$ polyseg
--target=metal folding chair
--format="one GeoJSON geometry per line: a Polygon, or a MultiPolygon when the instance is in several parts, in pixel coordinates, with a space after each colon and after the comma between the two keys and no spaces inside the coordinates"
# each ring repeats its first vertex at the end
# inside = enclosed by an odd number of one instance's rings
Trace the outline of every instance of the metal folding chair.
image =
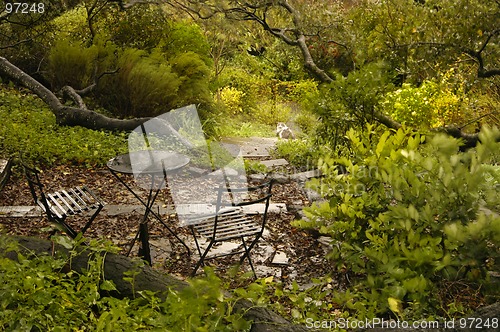
{"type": "Polygon", "coordinates": [[[36,205],[40,207],[48,217],[49,221],[59,226],[72,238],[76,238],[78,232],[71,227],[66,221],[67,217],[81,214],[85,212],[95,210],[88,221],[80,231],[83,234],[89,228],[96,217],[104,206],[104,202],[86,186],[77,187],[60,190],[54,193],[46,194],[44,190],[44,185],[41,183],[39,175],[40,172],[34,168],[27,166],[23,161],[22,164],[29,186],[32,195],[36,205]]]}
{"type": "Polygon", "coordinates": [[[240,258],[240,266],[246,257],[254,275],[256,277],[255,270],[250,256],[250,252],[262,235],[266,222],[268,209],[270,201],[273,181],[258,186],[239,189],[230,189],[222,185],[218,190],[216,210],[214,214],[190,218],[185,224],[191,228],[200,257],[192,273],[193,277],[199,267],[203,265],[206,260],[229,255],[243,254],[240,258]],[[238,251],[211,256],[207,256],[210,251],[216,243],[237,240],[241,241],[243,249],[238,251]],[[222,204],[224,195],[235,195],[239,192],[247,192],[251,194],[261,190],[263,197],[238,203],[233,205],[222,204]],[[264,212],[257,215],[246,214],[242,207],[261,203],[265,203],[264,212]],[[199,243],[198,237],[205,237],[209,242],[206,248],[202,249],[199,243]],[[246,243],[249,238],[251,241],[249,245],[246,243]]]}

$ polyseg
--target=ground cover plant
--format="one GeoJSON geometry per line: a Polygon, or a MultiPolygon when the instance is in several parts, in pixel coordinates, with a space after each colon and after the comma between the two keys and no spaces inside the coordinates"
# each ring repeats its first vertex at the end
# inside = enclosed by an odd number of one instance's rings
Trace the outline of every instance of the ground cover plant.
{"type": "MultiPolygon", "coordinates": [[[[233,300],[223,293],[219,279],[213,275],[205,279],[192,280],[192,285],[181,291],[170,290],[163,301],[152,292],[138,292],[137,298],[126,298],[120,299],[107,295],[109,291],[116,290],[113,282],[103,278],[103,262],[107,253],[117,250],[104,241],[91,241],[88,246],[81,246],[81,237],[74,242],[65,237],[53,238],[55,242],[69,250],[68,256],[55,257],[31,253],[23,255],[17,251],[17,243],[6,237],[0,237],[0,299],[0,328],[4,331],[66,331],[76,329],[80,331],[138,331],[142,330],[211,331],[247,331],[250,323],[241,318],[241,314],[232,311],[233,300]],[[86,270],[79,272],[68,269],[71,264],[71,259],[82,250],[90,250],[92,254],[86,270]],[[17,252],[15,259],[5,257],[8,252],[17,252]]],[[[131,271],[126,280],[133,284],[135,271],[131,271]]]]}
{"type": "Polygon", "coordinates": [[[6,158],[16,155],[22,152],[27,159],[41,163],[49,164],[58,163],[71,163],[93,165],[102,165],[114,156],[127,151],[127,134],[112,133],[103,131],[95,131],[80,127],[62,127],[57,125],[55,117],[41,100],[26,90],[18,90],[2,85],[0,89],[0,116],[3,123],[0,129],[0,156],[6,158]]]}

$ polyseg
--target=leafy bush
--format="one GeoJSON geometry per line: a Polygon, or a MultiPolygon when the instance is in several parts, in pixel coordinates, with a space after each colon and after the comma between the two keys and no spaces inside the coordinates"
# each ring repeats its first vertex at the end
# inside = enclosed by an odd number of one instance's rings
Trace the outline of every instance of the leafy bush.
{"type": "Polygon", "coordinates": [[[55,117],[43,102],[35,96],[23,90],[19,92],[2,86],[0,90],[0,116],[4,124],[0,127],[0,155],[4,157],[15,155],[21,150],[27,159],[48,164],[57,163],[67,163],[103,164],[109,159],[121,153],[125,153],[127,149],[127,143],[125,134],[117,134],[101,131],[95,131],[80,127],[61,127],[56,124],[55,117]]]}
{"type": "Polygon", "coordinates": [[[350,72],[347,77],[338,76],[336,80],[329,84],[321,87],[317,102],[317,107],[313,110],[321,120],[316,131],[315,136],[318,143],[328,145],[335,151],[350,144],[345,138],[346,132],[351,128],[364,128],[365,124],[373,122],[373,114],[378,104],[385,94],[393,89],[391,81],[391,70],[386,63],[380,63],[373,63],[362,67],[358,70],[350,72]]]}
{"type": "Polygon", "coordinates": [[[93,83],[97,77],[102,77],[95,90],[93,102],[120,117],[135,117],[154,116],[188,104],[200,104],[207,109],[211,107],[212,97],[209,89],[210,69],[209,45],[200,28],[195,24],[184,22],[171,22],[161,7],[145,5],[132,8],[131,11],[118,11],[113,8],[106,8],[93,18],[94,31],[100,31],[92,37],[86,35],[82,30],[88,29],[85,10],[81,6],[69,11],[55,22],[57,30],[51,34],[55,45],[50,49],[49,66],[43,69],[47,78],[56,89],[69,84],[76,88],[83,88],[93,83]],[[75,37],[66,31],[76,32],[75,37]],[[104,72],[109,75],[101,76],[104,72]]]}
{"type": "Polygon", "coordinates": [[[76,89],[81,89],[86,87],[93,83],[94,77],[94,70],[98,55],[98,48],[94,46],[88,48],[82,47],[79,43],[73,44],[67,39],[60,39],[50,50],[48,71],[49,69],[49,79],[54,89],[59,89],[66,85],[72,86],[76,89]]]}
{"type": "Polygon", "coordinates": [[[292,110],[290,106],[285,103],[273,101],[263,101],[265,102],[260,102],[257,106],[251,109],[250,114],[256,122],[272,126],[276,126],[278,122],[288,122],[291,117],[292,110]]]}
{"type": "Polygon", "coordinates": [[[218,91],[218,97],[227,114],[235,115],[243,113],[243,108],[245,96],[245,92],[239,90],[233,87],[229,86],[223,88],[218,91]]]}
{"type": "MultiPolygon", "coordinates": [[[[118,299],[104,294],[117,289],[112,281],[103,278],[104,258],[108,250],[113,248],[101,242],[91,241],[90,245],[83,247],[91,254],[86,271],[67,271],[73,257],[83,248],[64,237],[55,240],[70,251],[67,257],[53,257],[46,255],[27,255],[17,254],[17,261],[0,256],[0,328],[6,331],[29,331],[33,330],[52,331],[82,330],[103,331],[168,330],[183,331],[224,331],[233,330],[244,331],[249,329],[249,323],[244,320],[240,313],[233,312],[232,299],[224,295],[219,280],[212,274],[206,279],[193,280],[191,285],[181,291],[169,290],[164,301],[149,291],[138,292],[139,297],[132,299],[118,299]]],[[[16,251],[16,243],[7,241],[8,238],[0,237],[0,252],[16,251]]],[[[134,283],[134,271],[130,271],[124,279],[134,283]]]]}
{"type": "Polygon", "coordinates": [[[393,92],[387,94],[381,104],[382,110],[389,114],[397,121],[408,125],[426,128],[433,127],[438,127],[446,125],[460,125],[464,120],[464,102],[466,98],[460,91],[454,92],[447,88],[445,82],[437,83],[431,81],[427,81],[418,87],[413,87],[409,84],[405,84],[399,89],[393,92]]]}
{"type": "Polygon", "coordinates": [[[208,107],[211,102],[212,98],[208,85],[210,74],[209,67],[206,65],[201,56],[196,53],[190,51],[178,55],[169,60],[172,67],[172,71],[177,75],[180,82],[177,95],[171,102],[177,107],[179,107],[191,104],[203,104],[208,107]]]}
{"type": "Polygon", "coordinates": [[[275,154],[279,157],[286,159],[290,164],[294,166],[299,168],[308,170],[312,168],[316,168],[318,160],[321,154],[320,150],[324,152],[325,148],[320,149],[316,146],[312,140],[308,139],[297,139],[295,140],[284,140],[278,141],[275,154]]]}
{"type": "Polygon", "coordinates": [[[338,303],[351,310],[360,317],[373,317],[392,314],[407,319],[420,319],[439,314],[453,314],[453,308],[473,309],[484,297],[492,296],[492,300],[498,299],[498,291],[493,290],[489,283],[488,270],[498,270],[500,251],[496,244],[500,239],[500,217],[484,208],[497,206],[500,199],[499,187],[490,185],[491,170],[483,165],[500,152],[500,143],[496,142],[500,134],[499,129],[483,129],[480,135],[481,142],[474,151],[459,153],[459,141],[443,135],[425,137],[402,128],[395,133],[386,131],[379,137],[370,125],[366,131],[358,133],[351,129],[347,135],[353,152],[350,157],[334,158],[326,156],[319,162],[324,178],[310,181],[310,187],[322,194],[327,201],[305,209],[306,219],[295,222],[296,226],[315,229],[332,237],[333,248],[329,256],[335,263],[338,272],[348,271],[352,279],[352,287],[337,299],[338,303]],[[338,164],[345,166],[349,174],[338,174],[338,164]],[[454,294],[445,294],[452,289],[451,285],[457,287],[454,294]]]}
{"type": "Polygon", "coordinates": [[[166,40],[170,32],[170,27],[167,16],[163,9],[159,6],[146,4],[141,6],[133,6],[125,11],[117,9],[108,9],[96,23],[100,31],[109,35],[109,39],[122,48],[133,48],[150,51],[157,47],[166,40]]]}
{"type": "Polygon", "coordinates": [[[162,48],[164,54],[170,54],[168,55],[178,56],[182,54],[196,54],[207,66],[211,65],[212,61],[210,57],[210,49],[211,47],[203,30],[196,24],[191,22],[175,21],[170,24],[170,30],[166,40],[162,48]]]}
{"type": "Polygon", "coordinates": [[[109,75],[103,78],[96,93],[97,98],[100,100],[103,106],[122,116],[132,116],[136,117],[149,116],[154,116],[168,111],[174,107],[173,100],[178,92],[181,83],[178,76],[173,72],[170,64],[159,56],[155,57],[148,55],[147,52],[136,49],[125,49],[119,56],[117,66],[121,70],[115,75],[109,75]]]}

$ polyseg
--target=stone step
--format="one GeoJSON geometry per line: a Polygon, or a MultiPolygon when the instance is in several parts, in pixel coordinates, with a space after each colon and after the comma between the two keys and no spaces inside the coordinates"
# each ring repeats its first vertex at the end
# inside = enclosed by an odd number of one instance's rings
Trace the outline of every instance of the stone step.
{"type": "Polygon", "coordinates": [[[319,177],[322,175],[320,170],[316,169],[314,170],[312,170],[304,172],[292,174],[290,177],[292,180],[299,181],[306,181],[312,178],[319,177]]]}
{"type": "MultiPolygon", "coordinates": [[[[42,211],[38,206],[0,206],[0,217],[41,217],[42,211]]],[[[110,216],[115,216],[125,214],[144,214],[145,208],[141,205],[106,205],[100,213],[110,216]]],[[[177,208],[194,213],[202,213],[213,210],[213,206],[209,204],[182,204],[177,208]]],[[[253,206],[245,206],[244,209],[246,213],[251,214],[263,213],[265,206],[264,204],[256,204],[253,206]]],[[[271,203],[268,209],[268,213],[279,213],[286,210],[286,205],[283,203],[271,203]]],[[[153,207],[153,211],[158,211],[162,215],[175,213],[173,207],[169,206],[159,206],[157,205],[153,207]]]]}
{"type": "Polygon", "coordinates": [[[284,251],[276,251],[274,256],[271,262],[271,264],[276,265],[288,265],[289,263],[289,259],[284,251]]]}
{"type": "Polygon", "coordinates": [[[287,160],[283,159],[276,159],[272,160],[264,160],[259,163],[269,168],[271,168],[281,166],[285,166],[289,164],[287,160]]]}
{"type": "MultiPolygon", "coordinates": [[[[192,214],[193,215],[200,215],[214,213],[215,208],[213,204],[182,204],[177,206],[177,211],[184,215],[192,214]]],[[[260,214],[264,213],[265,204],[255,204],[250,206],[244,206],[243,209],[246,214],[260,214]]],[[[286,210],[286,203],[270,203],[268,209],[268,213],[279,213],[286,210]]]]}

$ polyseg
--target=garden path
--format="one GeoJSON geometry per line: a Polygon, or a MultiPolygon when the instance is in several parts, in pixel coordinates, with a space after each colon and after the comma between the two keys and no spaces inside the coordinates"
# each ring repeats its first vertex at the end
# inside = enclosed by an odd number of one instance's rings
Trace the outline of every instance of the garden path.
{"type": "MultiPolygon", "coordinates": [[[[284,159],[272,160],[268,152],[275,146],[277,139],[250,138],[238,140],[246,157],[263,162],[270,170],[269,174],[253,174],[249,180],[254,183],[262,181],[271,176],[277,178],[278,182],[273,190],[272,207],[266,232],[256,248],[251,252],[258,277],[272,277],[287,281],[295,280],[301,284],[307,284],[313,278],[325,275],[329,270],[330,262],[325,259],[325,254],[329,249],[328,241],[308,232],[294,228],[289,223],[299,217],[302,207],[311,203],[304,190],[304,183],[309,177],[318,176],[317,172],[295,173],[284,159]]],[[[108,204],[86,235],[91,238],[107,238],[125,251],[135,233],[138,217],[143,211],[131,195],[127,193],[117,181],[111,177],[106,169],[85,169],[75,166],[61,165],[44,170],[44,178],[52,179],[51,184],[57,183],[58,186],[72,186],[76,180],[80,184],[87,184],[98,192],[108,204]]],[[[0,231],[17,235],[46,236],[47,231],[43,228],[49,226],[45,218],[39,220],[40,212],[33,207],[29,191],[22,175],[15,171],[0,197],[0,231]]],[[[183,278],[188,276],[197,258],[194,241],[187,230],[176,225],[175,217],[168,208],[169,204],[168,198],[160,195],[158,202],[161,214],[172,222],[177,233],[191,247],[194,254],[188,257],[184,253],[182,246],[173,241],[163,227],[155,222],[151,223],[151,245],[154,267],[183,278]]],[[[225,270],[238,260],[231,257],[214,261],[214,268],[223,271],[216,274],[223,276],[225,270]]],[[[232,245],[218,247],[218,251],[231,250],[232,245]]],[[[248,264],[244,264],[242,270],[249,270],[248,264]]],[[[136,254],[135,248],[131,253],[136,254]]]]}

